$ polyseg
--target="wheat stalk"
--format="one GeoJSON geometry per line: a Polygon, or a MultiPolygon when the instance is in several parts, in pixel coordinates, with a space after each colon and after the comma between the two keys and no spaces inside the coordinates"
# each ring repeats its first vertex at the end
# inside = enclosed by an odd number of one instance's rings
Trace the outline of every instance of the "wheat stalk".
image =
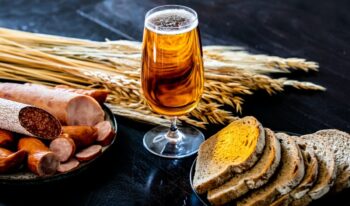
{"type": "MultiPolygon", "coordinates": [[[[140,74],[141,42],[123,41],[124,40],[100,42],[24,32],[0,28],[0,77],[4,79],[50,85],[63,84],[78,88],[104,88],[112,91],[107,101],[109,106],[115,114],[141,121],[164,125],[169,123],[166,117],[152,113],[149,109],[140,92],[140,74]]],[[[205,76],[204,91],[200,104],[189,115],[180,117],[180,121],[199,127],[204,128],[210,123],[225,124],[237,118],[230,111],[226,111],[223,106],[227,105],[233,108],[238,112],[242,112],[243,96],[252,94],[257,90],[263,90],[270,94],[283,91],[284,86],[290,86],[297,89],[310,90],[325,90],[324,87],[308,82],[301,82],[284,78],[274,79],[267,75],[274,73],[289,73],[294,70],[301,70],[307,72],[311,70],[316,71],[319,64],[297,58],[283,58],[271,56],[250,54],[240,47],[222,46],[205,46],[203,50],[204,54],[205,76]]]]}

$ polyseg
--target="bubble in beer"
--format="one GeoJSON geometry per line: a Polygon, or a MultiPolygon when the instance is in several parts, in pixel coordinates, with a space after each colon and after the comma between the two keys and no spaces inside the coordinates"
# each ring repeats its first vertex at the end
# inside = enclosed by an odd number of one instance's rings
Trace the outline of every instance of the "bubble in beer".
{"type": "Polygon", "coordinates": [[[195,15],[190,12],[183,9],[169,9],[167,10],[159,11],[152,14],[146,19],[146,27],[152,30],[157,30],[158,32],[165,33],[173,33],[177,31],[176,33],[180,33],[187,31],[196,27],[198,23],[198,22],[195,15]]]}

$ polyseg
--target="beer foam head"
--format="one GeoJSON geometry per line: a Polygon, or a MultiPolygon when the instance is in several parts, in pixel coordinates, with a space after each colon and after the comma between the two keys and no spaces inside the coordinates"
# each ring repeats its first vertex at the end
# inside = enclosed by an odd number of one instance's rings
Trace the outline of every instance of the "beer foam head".
{"type": "Polygon", "coordinates": [[[197,27],[198,23],[197,17],[195,13],[191,13],[191,12],[184,9],[167,9],[165,10],[157,11],[147,16],[145,20],[145,24],[146,28],[156,33],[163,34],[178,34],[187,32],[197,27]]]}

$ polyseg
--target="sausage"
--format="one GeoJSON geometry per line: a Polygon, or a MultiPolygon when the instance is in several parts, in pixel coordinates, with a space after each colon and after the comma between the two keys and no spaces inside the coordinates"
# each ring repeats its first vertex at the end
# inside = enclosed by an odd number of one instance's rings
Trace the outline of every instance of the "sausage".
{"type": "Polygon", "coordinates": [[[24,137],[19,140],[18,145],[18,150],[23,150],[27,152],[28,154],[27,165],[30,171],[40,176],[46,176],[55,174],[56,170],[59,165],[59,160],[57,156],[51,151],[46,146],[45,144],[38,139],[33,137],[24,137]]]}
{"type": "Polygon", "coordinates": [[[97,141],[98,143],[103,146],[110,145],[113,140],[115,135],[115,131],[114,131],[110,122],[108,121],[104,121],[102,122],[101,122],[96,125],[95,124],[95,129],[96,127],[98,132],[97,141]]]}
{"type": "MultiPolygon", "coordinates": [[[[46,139],[53,139],[57,137],[61,132],[61,125],[58,119],[46,111],[42,109],[28,105],[0,98],[0,128],[3,129],[23,134],[25,135],[34,136],[46,139]]],[[[4,91],[0,90],[0,94],[4,91]]]]}
{"type": "Polygon", "coordinates": [[[78,160],[82,162],[91,160],[95,158],[102,153],[102,146],[100,145],[92,145],[82,150],[75,155],[75,156],[78,160]]]}
{"type": "Polygon", "coordinates": [[[57,169],[58,172],[63,173],[68,172],[78,167],[80,163],[77,159],[73,158],[68,161],[64,163],[61,163],[57,169]]]}
{"type": "Polygon", "coordinates": [[[27,153],[23,150],[20,150],[14,153],[12,151],[2,148],[0,148],[0,173],[4,173],[12,171],[16,169],[21,165],[25,158],[27,153]]]}
{"type": "Polygon", "coordinates": [[[0,157],[6,157],[12,154],[13,152],[7,149],[3,148],[0,147],[0,157]]]}
{"type": "Polygon", "coordinates": [[[96,141],[97,137],[97,129],[93,127],[89,126],[63,126],[62,129],[63,134],[67,134],[74,142],[77,148],[84,148],[91,145],[96,141]]]}
{"type": "Polygon", "coordinates": [[[74,155],[76,150],[76,146],[73,140],[66,134],[62,134],[61,136],[51,141],[50,145],[49,147],[52,152],[57,156],[60,161],[61,162],[65,162],[69,159],[74,155]]]}
{"type": "Polygon", "coordinates": [[[81,94],[89,96],[93,98],[98,102],[101,104],[102,104],[106,101],[107,97],[110,92],[108,90],[104,89],[90,89],[88,90],[84,89],[80,89],[70,88],[69,86],[63,85],[57,85],[55,88],[55,89],[64,91],[73,92],[79,94],[81,94]]]}
{"type": "Polygon", "coordinates": [[[104,111],[96,100],[89,96],[61,90],[56,90],[52,88],[44,86],[32,84],[0,83],[0,98],[3,98],[31,105],[44,109],[53,115],[65,125],[86,125],[93,126],[104,120],[104,111]]]}
{"type": "Polygon", "coordinates": [[[0,147],[7,147],[11,146],[14,142],[14,137],[12,132],[6,130],[0,129],[0,147]]]}

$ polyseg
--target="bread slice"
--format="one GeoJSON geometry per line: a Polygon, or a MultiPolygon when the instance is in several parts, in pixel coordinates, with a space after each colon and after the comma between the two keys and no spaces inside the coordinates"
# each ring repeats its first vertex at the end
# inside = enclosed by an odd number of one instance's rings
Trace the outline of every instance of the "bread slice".
{"type": "Polygon", "coordinates": [[[282,152],[281,167],[274,179],[264,186],[252,192],[243,198],[237,201],[237,206],[268,206],[275,200],[282,195],[286,194],[289,192],[299,184],[303,178],[304,174],[304,164],[302,155],[298,146],[294,140],[287,135],[283,133],[277,133],[276,136],[280,141],[281,143],[282,152]]]}
{"type": "Polygon", "coordinates": [[[282,196],[272,203],[271,206],[284,206],[293,205],[292,201],[296,200],[301,199],[310,189],[313,186],[317,179],[318,171],[318,162],[314,151],[312,147],[307,147],[306,143],[301,138],[295,137],[294,138],[294,139],[297,143],[302,153],[303,158],[305,167],[305,174],[303,179],[299,185],[294,189],[290,192],[282,196]]]}
{"type": "Polygon", "coordinates": [[[289,206],[292,201],[292,199],[289,193],[288,193],[284,195],[283,195],[271,203],[270,206],[289,206]]]}
{"type": "Polygon", "coordinates": [[[269,206],[305,206],[309,205],[312,201],[312,199],[307,196],[303,196],[302,198],[293,200],[288,195],[284,195],[272,204],[269,206]],[[309,198],[304,198],[304,197],[308,197],[309,198]]]}
{"type": "Polygon", "coordinates": [[[295,199],[290,205],[291,206],[305,206],[309,205],[312,201],[312,199],[308,196],[307,195],[303,196],[303,197],[299,199],[295,199]]]}
{"type": "Polygon", "coordinates": [[[335,155],[335,159],[337,167],[337,177],[333,189],[337,192],[350,187],[350,135],[347,133],[339,130],[333,129],[328,129],[324,130],[320,130],[314,134],[320,135],[318,137],[327,144],[331,146],[331,149],[335,155]]]}
{"type": "Polygon", "coordinates": [[[315,183],[317,179],[318,175],[318,163],[315,152],[313,148],[307,146],[306,142],[300,138],[296,137],[295,136],[295,140],[299,146],[301,150],[303,156],[305,168],[305,173],[304,178],[300,184],[290,193],[293,197],[293,199],[299,199],[307,193],[315,183]]]}
{"type": "Polygon", "coordinates": [[[309,190],[307,194],[301,198],[301,201],[306,201],[306,199],[310,199],[307,201],[318,199],[327,193],[330,189],[334,182],[336,175],[336,169],[335,158],[333,153],[327,143],[320,140],[322,139],[315,134],[310,134],[308,135],[304,135],[300,137],[304,142],[307,147],[311,148],[315,151],[316,157],[318,161],[318,176],[316,182],[313,187],[309,190]]]}
{"type": "Polygon", "coordinates": [[[229,181],[222,185],[214,189],[209,191],[207,197],[210,203],[214,205],[220,205],[225,204],[245,194],[250,190],[260,187],[266,183],[274,173],[280,162],[281,156],[281,147],[279,142],[275,136],[274,132],[269,129],[265,129],[265,141],[266,145],[263,153],[261,157],[255,165],[249,170],[243,173],[237,174],[232,177],[229,181]]]}
{"type": "Polygon", "coordinates": [[[234,173],[240,173],[252,167],[256,162],[262,153],[265,145],[265,133],[261,124],[253,117],[248,116],[233,122],[205,141],[199,148],[193,183],[194,189],[200,194],[202,194],[213,188],[217,187],[233,176],[234,173]]]}

